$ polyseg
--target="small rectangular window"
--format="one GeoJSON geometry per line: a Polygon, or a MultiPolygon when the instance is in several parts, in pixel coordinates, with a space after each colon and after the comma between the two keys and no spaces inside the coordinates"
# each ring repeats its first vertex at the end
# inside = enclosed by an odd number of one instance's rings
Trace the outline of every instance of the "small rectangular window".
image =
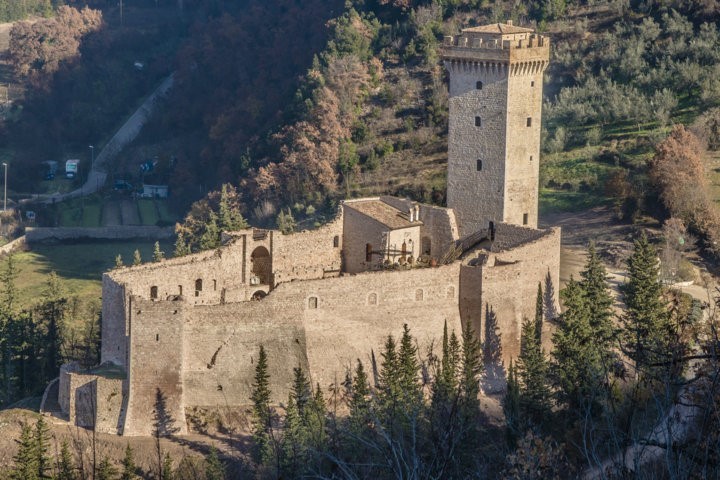
{"type": "Polygon", "coordinates": [[[478,171],[482,171],[482,160],[478,159],[477,161],[476,159],[476,170],[478,171]]]}
{"type": "Polygon", "coordinates": [[[532,119],[533,118],[529,117],[527,119],[527,127],[531,127],[532,125],[532,119]]]}
{"type": "Polygon", "coordinates": [[[535,86],[535,82],[533,81],[532,80],[530,86],[533,87],[535,86]]]}
{"type": "Polygon", "coordinates": [[[530,158],[530,162],[534,161],[533,160],[533,156],[531,154],[530,158]]]}
{"type": "Polygon", "coordinates": [[[477,81],[476,84],[476,89],[478,90],[482,90],[483,86],[483,82],[481,81],[477,81]]]}
{"type": "Polygon", "coordinates": [[[480,127],[482,123],[481,118],[482,117],[476,116],[475,119],[475,125],[476,127],[480,127]]]}
{"type": "Polygon", "coordinates": [[[523,215],[523,225],[527,225],[528,223],[528,215],[529,214],[525,213],[523,215]]]}

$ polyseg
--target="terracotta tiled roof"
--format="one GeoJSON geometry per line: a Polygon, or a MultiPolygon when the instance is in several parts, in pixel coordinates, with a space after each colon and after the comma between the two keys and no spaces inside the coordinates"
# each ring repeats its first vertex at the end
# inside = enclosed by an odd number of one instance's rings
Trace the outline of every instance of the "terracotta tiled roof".
{"type": "Polygon", "coordinates": [[[466,28],[461,31],[464,33],[466,32],[475,33],[510,34],[529,33],[534,33],[533,29],[499,23],[495,23],[493,24],[485,25],[476,27],[466,28]]]}
{"type": "Polygon", "coordinates": [[[397,209],[378,199],[367,199],[369,200],[350,201],[345,203],[345,206],[353,209],[381,223],[391,229],[398,229],[410,227],[414,225],[417,225],[421,222],[410,222],[408,218],[408,214],[397,209]]]}

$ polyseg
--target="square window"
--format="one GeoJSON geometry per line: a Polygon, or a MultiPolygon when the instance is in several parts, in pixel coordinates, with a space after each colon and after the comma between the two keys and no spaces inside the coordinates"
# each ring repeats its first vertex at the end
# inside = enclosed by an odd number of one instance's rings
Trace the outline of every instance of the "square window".
{"type": "Polygon", "coordinates": [[[482,117],[476,116],[475,119],[475,125],[476,127],[480,127],[482,123],[481,118],[482,117]]]}

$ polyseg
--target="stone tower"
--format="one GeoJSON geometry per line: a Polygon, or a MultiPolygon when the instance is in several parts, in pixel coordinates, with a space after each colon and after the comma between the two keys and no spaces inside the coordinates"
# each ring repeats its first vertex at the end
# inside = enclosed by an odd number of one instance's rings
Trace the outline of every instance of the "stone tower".
{"type": "Polygon", "coordinates": [[[450,77],[449,134],[447,196],[448,207],[455,209],[461,236],[489,227],[490,222],[501,222],[537,228],[539,167],[543,73],[549,62],[549,38],[537,34],[531,29],[515,26],[509,20],[507,24],[496,24],[464,29],[459,36],[446,36],[441,54],[450,77]]]}

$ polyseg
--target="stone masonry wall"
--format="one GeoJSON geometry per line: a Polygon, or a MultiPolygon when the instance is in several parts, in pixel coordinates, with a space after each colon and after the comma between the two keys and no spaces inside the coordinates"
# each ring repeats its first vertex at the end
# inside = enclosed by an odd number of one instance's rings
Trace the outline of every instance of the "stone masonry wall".
{"type": "MultiPolygon", "coordinates": [[[[534,319],[538,283],[542,284],[544,290],[546,276],[550,273],[556,295],[559,289],[560,241],[560,230],[554,227],[546,236],[504,252],[491,253],[484,264],[480,261],[476,267],[465,263],[461,275],[461,282],[464,287],[472,288],[472,283],[465,280],[475,277],[482,271],[482,293],[480,306],[476,301],[472,308],[480,308],[481,325],[479,330],[485,341],[487,329],[488,313],[493,313],[501,337],[502,359],[506,368],[511,360],[519,356],[521,326],[524,318],[534,319]]],[[[550,342],[550,325],[546,323],[543,329],[543,343],[549,350],[550,342]]]]}
{"type": "Polygon", "coordinates": [[[447,202],[449,207],[455,210],[461,237],[488,227],[489,221],[502,222],[504,207],[502,192],[505,184],[506,126],[506,114],[508,90],[508,74],[506,65],[495,63],[446,61],[445,65],[450,74],[449,95],[449,111],[447,202]],[[480,117],[482,126],[475,126],[475,117],[480,117]],[[477,160],[482,161],[482,170],[477,170],[477,160]],[[478,81],[482,81],[482,89],[475,88],[478,81]]]}
{"type": "MultiPolygon", "coordinates": [[[[450,209],[428,205],[420,204],[420,221],[423,223],[420,229],[421,245],[423,237],[430,240],[430,256],[436,258],[441,258],[459,237],[458,229],[455,218],[455,213],[450,209]]],[[[389,204],[402,211],[406,211],[415,203],[405,199],[400,199],[396,197],[384,196],[380,199],[389,204]]],[[[420,254],[425,253],[420,249],[420,254]]]]}
{"type": "Polygon", "coordinates": [[[147,434],[157,387],[166,392],[173,418],[181,419],[180,406],[249,405],[258,348],[262,343],[268,354],[274,402],[285,402],[292,379],[292,369],[299,365],[309,373],[313,383],[319,383],[323,389],[344,378],[346,368],[351,368],[359,357],[372,370],[372,356],[377,360],[388,334],[401,335],[403,323],[407,323],[420,345],[422,354],[430,343],[439,341],[445,320],[449,328],[459,332],[461,327],[457,305],[459,262],[448,266],[402,271],[371,272],[340,277],[281,284],[262,300],[212,306],[188,306],[184,314],[174,312],[176,302],[151,302],[138,300],[134,305],[133,322],[132,364],[130,370],[130,400],[125,431],[127,435],[147,434]],[[163,344],[163,338],[178,334],[183,338],[181,346],[176,340],[163,344]],[[182,363],[178,360],[176,352],[182,352],[182,363]],[[181,380],[173,372],[182,372],[181,380]]]}
{"type": "Polygon", "coordinates": [[[168,429],[177,429],[176,433],[186,433],[182,377],[183,373],[184,344],[183,340],[185,321],[185,306],[183,301],[152,301],[133,296],[130,305],[130,338],[129,355],[131,360],[128,372],[128,399],[124,424],[123,435],[150,435],[152,431],[153,413],[156,409],[161,412],[168,429]]]}
{"type": "Polygon", "coordinates": [[[341,271],[342,259],[341,253],[343,246],[343,222],[341,209],[340,213],[334,221],[314,230],[286,235],[278,234],[274,235],[273,262],[274,279],[276,284],[291,280],[300,280],[320,278],[337,275],[341,271]],[[337,236],[337,246],[334,245],[337,236]]]}
{"type": "Polygon", "coordinates": [[[366,244],[369,243],[374,251],[383,249],[383,243],[382,232],[389,230],[385,225],[357,211],[350,207],[343,205],[344,232],[343,237],[343,263],[344,271],[351,273],[356,273],[368,270],[374,265],[378,265],[382,260],[381,256],[373,255],[370,262],[366,262],[366,244]]]}
{"type": "Polygon", "coordinates": [[[513,71],[508,80],[506,151],[507,153],[504,195],[505,197],[503,221],[523,226],[524,215],[527,215],[527,226],[537,229],[541,121],[543,74],[544,68],[537,67],[525,70],[513,71]],[[530,118],[531,126],[526,125],[530,118]]]}

